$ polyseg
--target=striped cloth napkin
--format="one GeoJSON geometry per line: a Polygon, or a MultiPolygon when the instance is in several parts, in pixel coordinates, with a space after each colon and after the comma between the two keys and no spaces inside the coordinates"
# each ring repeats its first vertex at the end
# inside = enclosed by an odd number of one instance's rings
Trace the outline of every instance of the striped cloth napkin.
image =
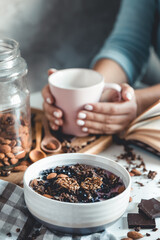
{"type": "Polygon", "coordinates": [[[10,183],[6,181],[0,180],[0,239],[7,240],[35,240],[33,239],[40,240],[116,240],[116,237],[106,231],[85,236],[73,236],[57,234],[53,233],[41,224],[35,220],[33,216],[29,212],[27,208],[24,200],[23,189],[15,184],[10,183]]]}

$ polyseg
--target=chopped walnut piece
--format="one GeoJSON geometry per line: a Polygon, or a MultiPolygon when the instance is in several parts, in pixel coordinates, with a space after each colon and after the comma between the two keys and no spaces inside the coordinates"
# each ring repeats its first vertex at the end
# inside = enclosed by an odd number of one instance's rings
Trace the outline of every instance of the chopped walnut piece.
{"type": "Polygon", "coordinates": [[[86,178],[82,183],[81,181],[81,187],[86,190],[95,190],[101,188],[101,186],[103,182],[102,183],[102,178],[96,177],[88,178],[90,177],[86,178]]]}
{"type": "Polygon", "coordinates": [[[60,201],[71,202],[77,203],[78,201],[77,197],[72,195],[70,195],[67,193],[61,193],[59,197],[59,199],[60,201]]]}
{"type": "Polygon", "coordinates": [[[68,190],[69,192],[73,192],[75,193],[80,187],[77,181],[73,178],[66,177],[64,178],[59,178],[55,181],[55,185],[56,183],[60,188],[64,188],[68,190]]]}
{"type": "Polygon", "coordinates": [[[33,179],[30,183],[29,185],[33,188],[34,186],[38,186],[38,182],[37,179],[33,179]]]}

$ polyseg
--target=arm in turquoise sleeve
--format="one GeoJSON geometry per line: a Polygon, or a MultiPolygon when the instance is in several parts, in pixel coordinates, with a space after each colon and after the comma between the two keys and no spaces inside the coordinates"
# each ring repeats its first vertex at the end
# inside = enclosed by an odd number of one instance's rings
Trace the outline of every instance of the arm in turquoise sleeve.
{"type": "Polygon", "coordinates": [[[128,78],[129,83],[132,84],[140,73],[142,68],[148,59],[149,53],[149,48],[151,44],[152,32],[154,21],[156,6],[156,0],[123,0],[119,14],[114,28],[109,38],[105,41],[104,45],[100,51],[95,57],[92,62],[92,66],[99,60],[103,58],[108,58],[113,60],[117,62],[122,68],[125,72],[128,78]]]}

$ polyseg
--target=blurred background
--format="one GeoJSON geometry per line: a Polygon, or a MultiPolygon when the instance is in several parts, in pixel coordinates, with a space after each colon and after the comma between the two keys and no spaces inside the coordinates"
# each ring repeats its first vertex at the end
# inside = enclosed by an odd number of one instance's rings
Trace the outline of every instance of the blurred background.
{"type": "MultiPolygon", "coordinates": [[[[47,82],[47,72],[48,68],[55,68],[60,69],[74,67],[83,67],[88,68],[92,59],[102,46],[104,41],[111,31],[119,9],[120,4],[120,0],[55,0],[5,0],[0,0],[0,37],[7,37],[12,38],[18,41],[20,45],[21,54],[27,62],[29,70],[28,78],[30,91],[33,92],[40,91],[47,82]]],[[[152,70],[155,66],[160,69],[155,55],[152,54],[152,70]]]]}
{"type": "Polygon", "coordinates": [[[21,54],[27,62],[29,70],[28,79],[31,92],[39,91],[47,82],[47,71],[50,67],[60,69],[72,67],[89,67],[91,60],[100,48],[111,30],[120,4],[120,0],[67,0],[22,0],[0,0],[0,14],[1,18],[0,31],[0,36],[12,38],[18,41],[20,45],[21,54]]]}

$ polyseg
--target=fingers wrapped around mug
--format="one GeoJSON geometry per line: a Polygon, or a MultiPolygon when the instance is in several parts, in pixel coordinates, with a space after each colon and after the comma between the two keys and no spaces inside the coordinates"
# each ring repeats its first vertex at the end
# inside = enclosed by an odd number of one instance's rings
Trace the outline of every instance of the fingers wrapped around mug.
{"type": "Polygon", "coordinates": [[[45,102],[49,104],[53,104],[54,102],[54,98],[51,93],[49,87],[49,85],[46,85],[42,90],[42,96],[45,102]]]}
{"type": "Polygon", "coordinates": [[[87,132],[93,134],[113,134],[121,131],[125,129],[128,125],[136,116],[137,109],[135,101],[126,101],[128,102],[111,103],[107,103],[101,102],[93,104],[90,104],[85,106],[85,110],[79,112],[77,118],[77,123],[81,128],[83,132],[87,132]]]}
{"type": "Polygon", "coordinates": [[[57,108],[53,105],[51,105],[46,102],[44,102],[43,105],[43,107],[45,115],[47,118],[49,122],[50,126],[53,130],[58,130],[60,125],[61,127],[63,124],[63,120],[62,118],[63,114],[61,110],[57,108]]]}
{"type": "Polygon", "coordinates": [[[122,88],[121,92],[122,98],[124,101],[131,101],[135,96],[134,89],[126,83],[122,83],[124,84],[121,84],[121,90],[122,88]]]}

